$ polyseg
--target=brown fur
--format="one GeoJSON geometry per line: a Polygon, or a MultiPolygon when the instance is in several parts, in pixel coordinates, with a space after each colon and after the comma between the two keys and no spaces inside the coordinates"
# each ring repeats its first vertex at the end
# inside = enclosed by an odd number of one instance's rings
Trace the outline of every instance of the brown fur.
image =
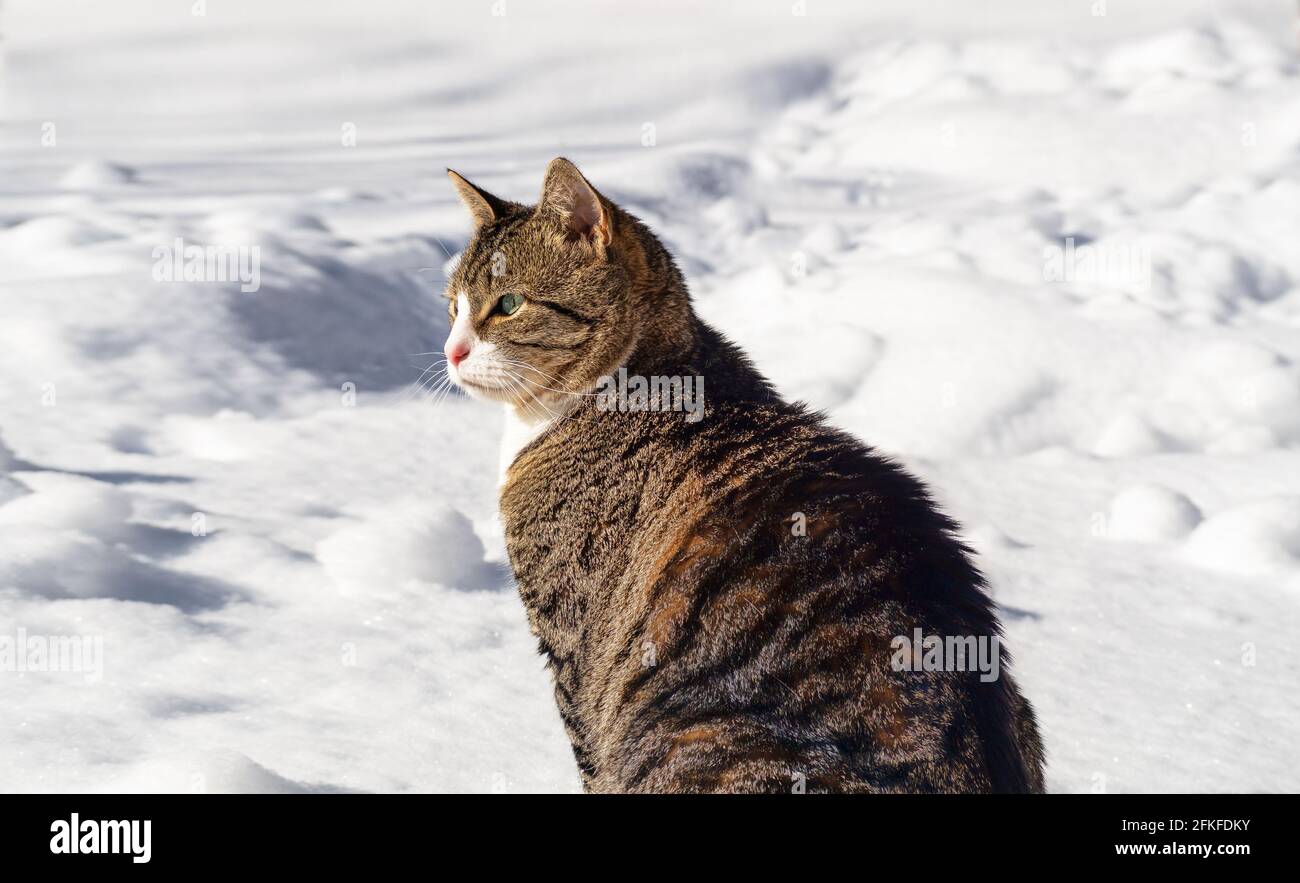
{"type": "Polygon", "coordinates": [[[1042,791],[1042,749],[1032,711],[1006,671],[986,685],[972,672],[898,672],[891,667],[890,640],[900,634],[997,635],[1000,627],[968,551],[917,480],[801,406],[783,401],[737,348],[694,315],[683,280],[666,250],[640,222],[595,192],[570,163],[556,159],[548,169],[541,199],[535,209],[497,199],[454,176],[478,228],[449,284],[448,295],[464,292],[475,312],[477,333],[521,365],[515,388],[499,395],[518,409],[564,414],[516,456],[499,496],[511,563],[534,631],[554,676],[557,701],[586,787],[593,791],[788,791],[802,779],[812,791],[1042,791]],[[707,380],[705,418],[692,424],[679,412],[602,411],[587,392],[622,363],[631,374],[701,376],[707,380]],[[524,294],[526,305],[511,317],[489,313],[503,293],[524,294]],[[804,536],[792,529],[798,512],[808,521],[804,536]]]}

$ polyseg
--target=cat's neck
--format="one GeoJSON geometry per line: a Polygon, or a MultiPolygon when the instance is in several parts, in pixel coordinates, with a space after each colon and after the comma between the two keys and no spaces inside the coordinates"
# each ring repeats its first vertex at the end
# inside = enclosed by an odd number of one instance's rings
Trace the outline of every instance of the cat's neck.
{"type": "Polygon", "coordinates": [[[539,407],[518,407],[507,404],[505,408],[505,425],[500,448],[499,461],[498,486],[504,484],[509,468],[520,451],[549,428],[558,419],[562,419],[563,415],[553,411],[544,411],[539,407]]]}
{"type": "Polygon", "coordinates": [[[628,355],[616,368],[626,366],[629,373],[650,376],[694,375],[706,380],[714,396],[751,402],[767,402],[778,398],[772,387],[738,348],[695,315],[685,280],[668,250],[652,232],[637,220],[628,216],[622,227],[627,257],[625,263],[630,275],[635,309],[639,315],[652,318],[642,328],[628,355]]]}
{"type": "Polygon", "coordinates": [[[687,304],[683,303],[680,314],[667,316],[660,312],[656,324],[643,328],[635,343],[618,367],[627,367],[631,372],[648,374],[679,373],[668,369],[689,364],[699,348],[698,322],[687,304]]]}
{"type": "Polygon", "coordinates": [[[698,322],[693,313],[685,280],[668,250],[648,228],[630,216],[625,216],[620,226],[625,254],[624,265],[628,272],[632,306],[638,319],[647,319],[640,329],[635,342],[619,366],[649,372],[689,361],[689,355],[698,348],[698,322]]]}

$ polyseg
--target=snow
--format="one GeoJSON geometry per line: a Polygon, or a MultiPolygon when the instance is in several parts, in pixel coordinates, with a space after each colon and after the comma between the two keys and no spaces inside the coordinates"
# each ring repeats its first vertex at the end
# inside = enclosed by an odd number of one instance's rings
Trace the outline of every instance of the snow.
{"type": "Polygon", "coordinates": [[[66,189],[95,191],[111,188],[117,185],[128,184],[135,179],[135,171],[124,166],[107,162],[91,160],[76,165],[60,178],[60,185],[66,189]]]}
{"type": "Polygon", "coordinates": [[[0,791],[577,791],[578,777],[524,613],[511,584],[494,504],[501,413],[455,395],[434,395],[433,361],[447,330],[440,285],[469,225],[441,171],[447,165],[508,198],[532,199],[547,161],[561,153],[655,228],[680,258],[703,315],[747,348],[777,385],[925,476],[979,553],[1006,625],[1017,677],[1041,714],[1051,791],[1300,791],[1294,749],[1300,730],[1300,296],[1300,68],[1288,4],[1258,1],[1068,5],[1006,0],[940,13],[902,0],[874,3],[720,5],[681,16],[647,3],[431,7],[413,3],[279,4],[104,4],[23,0],[5,5],[0,254],[0,641],[18,634],[102,637],[103,677],[56,671],[0,671],[0,791]],[[155,250],[177,241],[258,258],[259,283],[156,278],[155,250]]]}
{"type": "Polygon", "coordinates": [[[484,547],[468,518],[456,509],[420,498],[404,501],[385,502],[353,524],[342,527],[321,540],[316,546],[315,555],[328,576],[337,584],[364,593],[371,584],[433,583],[470,589],[486,588],[507,583],[504,571],[486,562],[484,547]]]}
{"type": "Polygon", "coordinates": [[[1300,562],[1300,497],[1289,496],[1253,500],[1222,511],[1198,528],[1188,541],[1188,553],[1192,559],[1210,568],[1247,574],[1276,572],[1293,588],[1300,587],[1295,568],[1300,562]]]}
{"type": "Polygon", "coordinates": [[[1201,521],[1201,513],[1186,496],[1163,486],[1151,484],[1139,484],[1125,488],[1112,500],[1107,534],[1111,539],[1141,542],[1155,542],[1182,539],[1201,521]]]}

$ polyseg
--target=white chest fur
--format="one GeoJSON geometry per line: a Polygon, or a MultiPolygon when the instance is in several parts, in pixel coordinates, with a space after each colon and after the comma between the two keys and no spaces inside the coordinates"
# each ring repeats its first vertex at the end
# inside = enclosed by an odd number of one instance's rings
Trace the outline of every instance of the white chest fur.
{"type": "Polygon", "coordinates": [[[498,485],[504,484],[509,467],[520,451],[543,432],[551,423],[551,419],[541,418],[532,419],[531,415],[521,414],[512,406],[505,406],[505,424],[500,451],[498,485]]]}

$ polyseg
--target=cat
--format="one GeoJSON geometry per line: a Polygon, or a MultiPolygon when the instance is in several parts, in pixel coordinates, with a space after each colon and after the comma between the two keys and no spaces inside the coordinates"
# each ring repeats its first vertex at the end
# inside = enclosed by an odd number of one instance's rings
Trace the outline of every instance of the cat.
{"type": "Polygon", "coordinates": [[[695,315],[683,276],[665,247],[639,220],[596,191],[573,164],[561,157],[550,162],[536,206],[500,199],[448,169],[475,231],[448,279],[447,371],[472,397],[504,403],[508,412],[498,496],[511,568],[554,682],[555,696],[585,790],[592,792],[1042,792],[1044,755],[1034,712],[1007,672],[999,623],[971,554],[918,480],[802,405],[785,402],[737,347],[695,315]],[[913,666],[921,648],[898,650],[912,635],[991,641],[1001,667],[994,679],[963,666],[913,666]],[[681,403],[682,379],[699,378],[705,396],[697,417],[681,403]],[[609,393],[613,376],[641,379],[635,394],[609,393]]]}

